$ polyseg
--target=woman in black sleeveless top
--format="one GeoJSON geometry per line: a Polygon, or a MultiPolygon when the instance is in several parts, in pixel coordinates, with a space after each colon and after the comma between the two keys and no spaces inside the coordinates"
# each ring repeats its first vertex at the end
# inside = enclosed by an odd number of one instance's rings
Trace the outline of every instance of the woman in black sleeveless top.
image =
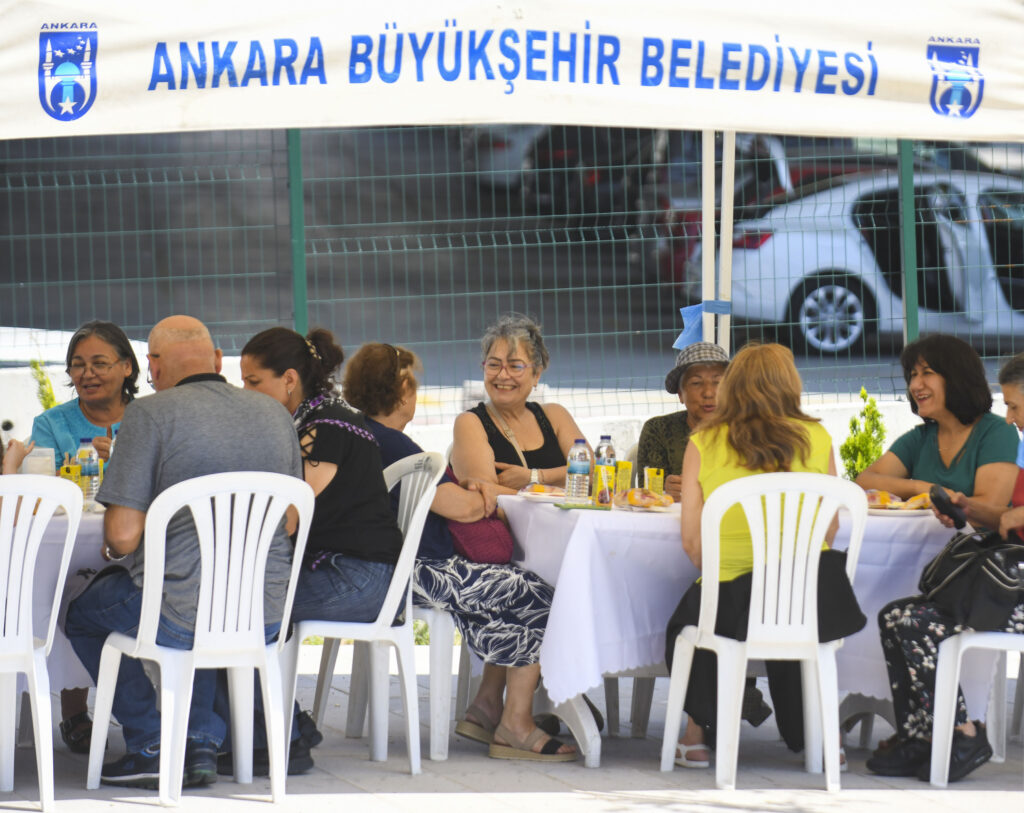
{"type": "MultiPolygon", "coordinates": [[[[477,480],[495,483],[497,493],[514,493],[534,479],[553,485],[564,485],[568,450],[582,433],[565,408],[548,403],[543,406],[527,400],[549,360],[537,325],[521,315],[507,315],[487,330],[482,342],[484,378],[488,401],[460,415],[455,422],[451,462],[458,481],[477,480]]],[[[494,730],[490,756],[558,761],[575,758],[575,749],[552,738],[536,727],[531,715],[532,698],[540,677],[539,661],[510,670],[487,662],[475,706],[467,710],[465,723],[494,730]]]]}
{"type": "Polygon", "coordinates": [[[564,486],[567,454],[575,439],[584,437],[566,409],[558,404],[538,404],[527,400],[550,361],[538,326],[526,317],[511,314],[502,317],[486,332],[482,341],[484,381],[488,402],[479,404],[455,420],[452,465],[459,480],[470,479],[490,480],[500,485],[499,493],[514,493],[534,479],[550,485],[564,486]]]}

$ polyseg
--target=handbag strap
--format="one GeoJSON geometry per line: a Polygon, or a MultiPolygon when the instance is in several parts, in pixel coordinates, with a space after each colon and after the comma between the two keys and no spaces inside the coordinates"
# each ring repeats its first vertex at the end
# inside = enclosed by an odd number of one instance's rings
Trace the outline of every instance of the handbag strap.
{"type": "Polygon", "coordinates": [[[524,468],[530,468],[527,463],[523,452],[517,440],[513,431],[505,420],[495,408],[493,410],[489,401],[484,404],[486,412],[501,430],[516,452],[524,468]]]}

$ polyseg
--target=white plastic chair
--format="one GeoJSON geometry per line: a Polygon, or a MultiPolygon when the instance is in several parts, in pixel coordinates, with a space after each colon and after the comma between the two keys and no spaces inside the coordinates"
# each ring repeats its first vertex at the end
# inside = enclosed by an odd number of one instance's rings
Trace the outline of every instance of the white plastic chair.
{"type": "Polygon", "coordinates": [[[810,773],[821,773],[823,748],[827,790],[839,790],[839,722],[835,651],[841,642],[818,643],[817,577],[820,549],[832,519],[841,506],[848,509],[852,522],[846,572],[852,582],[866,521],[868,503],[861,487],[830,475],[803,473],[770,473],[740,478],[716,488],[704,504],[701,519],[703,584],[699,625],[685,627],[676,639],[661,759],[661,771],[672,770],[694,648],[710,649],[717,654],[718,674],[716,783],[719,788],[735,789],[741,705],[748,659],[801,660],[805,725],[805,766],[810,773]],[[720,554],[718,540],[722,516],[735,504],[741,505],[752,533],[753,573],[747,641],[742,642],[714,634],[718,603],[720,554]]]}
{"type": "Polygon", "coordinates": [[[50,689],[46,660],[51,648],[66,575],[82,513],[83,497],[81,489],[73,483],[53,476],[24,474],[0,477],[0,791],[8,792],[14,789],[15,728],[18,705],[16,694],[18,673],[25,673],[31,705],[41,809],[48,812],[54,808],[53,753],[50,689]],[[67,513],[67,527],[49,621],[43,641],[35,637],[33,627],[33,584],[40,544],[48,524],[60,505],[67,513]]]}
{"type": "Polygon", "coordinates": [[[1007,652],[1016,651],[1024,654],[1024,635],[1004,632],[979,632],[968,630],[948,638],[939,645],[936,670],[930,775],[930,783],[939,788],[947,785],[955,716],[955,707],[962,657],[970,649],[998,650],[1001,654],[997,660],[992,699],[989,706],[988,734],[993,750],[993,762],[1004,762],[1006,753],[1007,705],[1006,690],[1007,652]]]}
{"type": "Polygon", "coordinates": [[[299,524],[283,618],[289,614],[314,507],[313,491],[302,479],[270,472],[228,472],[192,478],[164,490],[147,510],[144,536],[145,564],[140,618],[136,637],[114,632],[108,635],[101,654],[86,788],[98,788],[121,655],[154,661],[159,665],[161,724],[159,798],[162,805],[176,805],[180,799],[194,670],[228,668],[235,778],[238,783],[252,783],[252,779],[254,667],[259,673],[267,727],[272,800],[277,803],[284,797],[288,730],[281,726],[284,718],[280,658],[284,635],[275,643],[265,643],[264,606],[265,565],[271,542],[290,504],[297,507],[299,524]],[[193,648],[187,651],[156,644],[163,593],[166,530],[171,518],[184,507],[190,509],[197,531],[201,573],[193,648]]]}
{"type": "MultiPolygon", "coordinates": [[[[324,640],[313,715],[318,725],[322,722],[341,638],[356,640],[356,657],[353,664],[353,686],[350,698],[350,724],[354,707],[361,714],[366,705],[365,692],[368,684],[372,761],[387,760],[388,692],[388,646],[394,646],[396,650],[406,723],[410,769],[411,774],[421,773],[418,702],[414,654],[413,618],[410,579],[425,520],[444,467],[442,455],[435,452],[424,452],[401,459],[385,469],[384,478],[389,490],[401,480],[402,486],[399,507],[398,524],[403,534],[403,543],[385,599],[376,620],[372,622],[334,622],[319,620],[305,620],[297,623],[293,639],[298,642],[309,636],[321,636],[324,640]],[[368,646],[369,670],[359,664],[361,643],[368,646]],[[400,608],[405,607],[401,624],[392,624],[400,608]]],[[[297,674],[298,648],[296,644],[286,664],[285,687],[293,699],[297,674]]]]}

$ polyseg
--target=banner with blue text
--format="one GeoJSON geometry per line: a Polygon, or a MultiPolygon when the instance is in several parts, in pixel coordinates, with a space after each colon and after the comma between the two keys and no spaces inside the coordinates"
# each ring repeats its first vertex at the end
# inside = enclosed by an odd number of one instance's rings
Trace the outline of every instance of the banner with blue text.
{"type": "Polygon", "coordinates": [[[469,0],[384,0],[368,4],[321,0],[247,0],[244,4],[185,0],[167,4],[140,3],[136,0],[0,2],[0,138],[222,129],[509,122],[559,123],[961,140],[1024,140],[1024,4],[1016,0],[864,0],[854,3],[754,0],[725,0],[715,5],[677,0],[519,0],[511,4],[469,0]]]}

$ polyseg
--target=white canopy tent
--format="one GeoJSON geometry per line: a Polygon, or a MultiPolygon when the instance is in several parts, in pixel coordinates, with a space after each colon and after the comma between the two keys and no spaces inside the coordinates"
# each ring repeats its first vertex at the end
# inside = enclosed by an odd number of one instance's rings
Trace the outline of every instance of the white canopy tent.
{"type": "MultiPolygon", "coordinates": [[[[725,131],[721,230],[731,232],[735,131],[976,141],[1024,141],[1024,5],[1018,0],[975,0],[969,5],[941,0],[862,0],[858,3],[737,0],[712,5],[676,0],[637,0],[628,4],[597,0],[530,0],[509,4],[462,0],[386,0],[373,4],[338,3],[334,0],[249,0],[244,4],[187,0],[155,6],[130,0],[25,2],[0,2],[0,139],[222,129],[519,122],[699,129],[704,130],[704,300],[714,300],[714,131],[725,131]]],[[[730,242],[722,240],[720,292],[729,295],[730,242]]],[[[713,335],[714,313],[705,313],[705,335],[713,335]]],[[[719,338],[728,341],[728,315],[723,315],[719,338]]]]}

